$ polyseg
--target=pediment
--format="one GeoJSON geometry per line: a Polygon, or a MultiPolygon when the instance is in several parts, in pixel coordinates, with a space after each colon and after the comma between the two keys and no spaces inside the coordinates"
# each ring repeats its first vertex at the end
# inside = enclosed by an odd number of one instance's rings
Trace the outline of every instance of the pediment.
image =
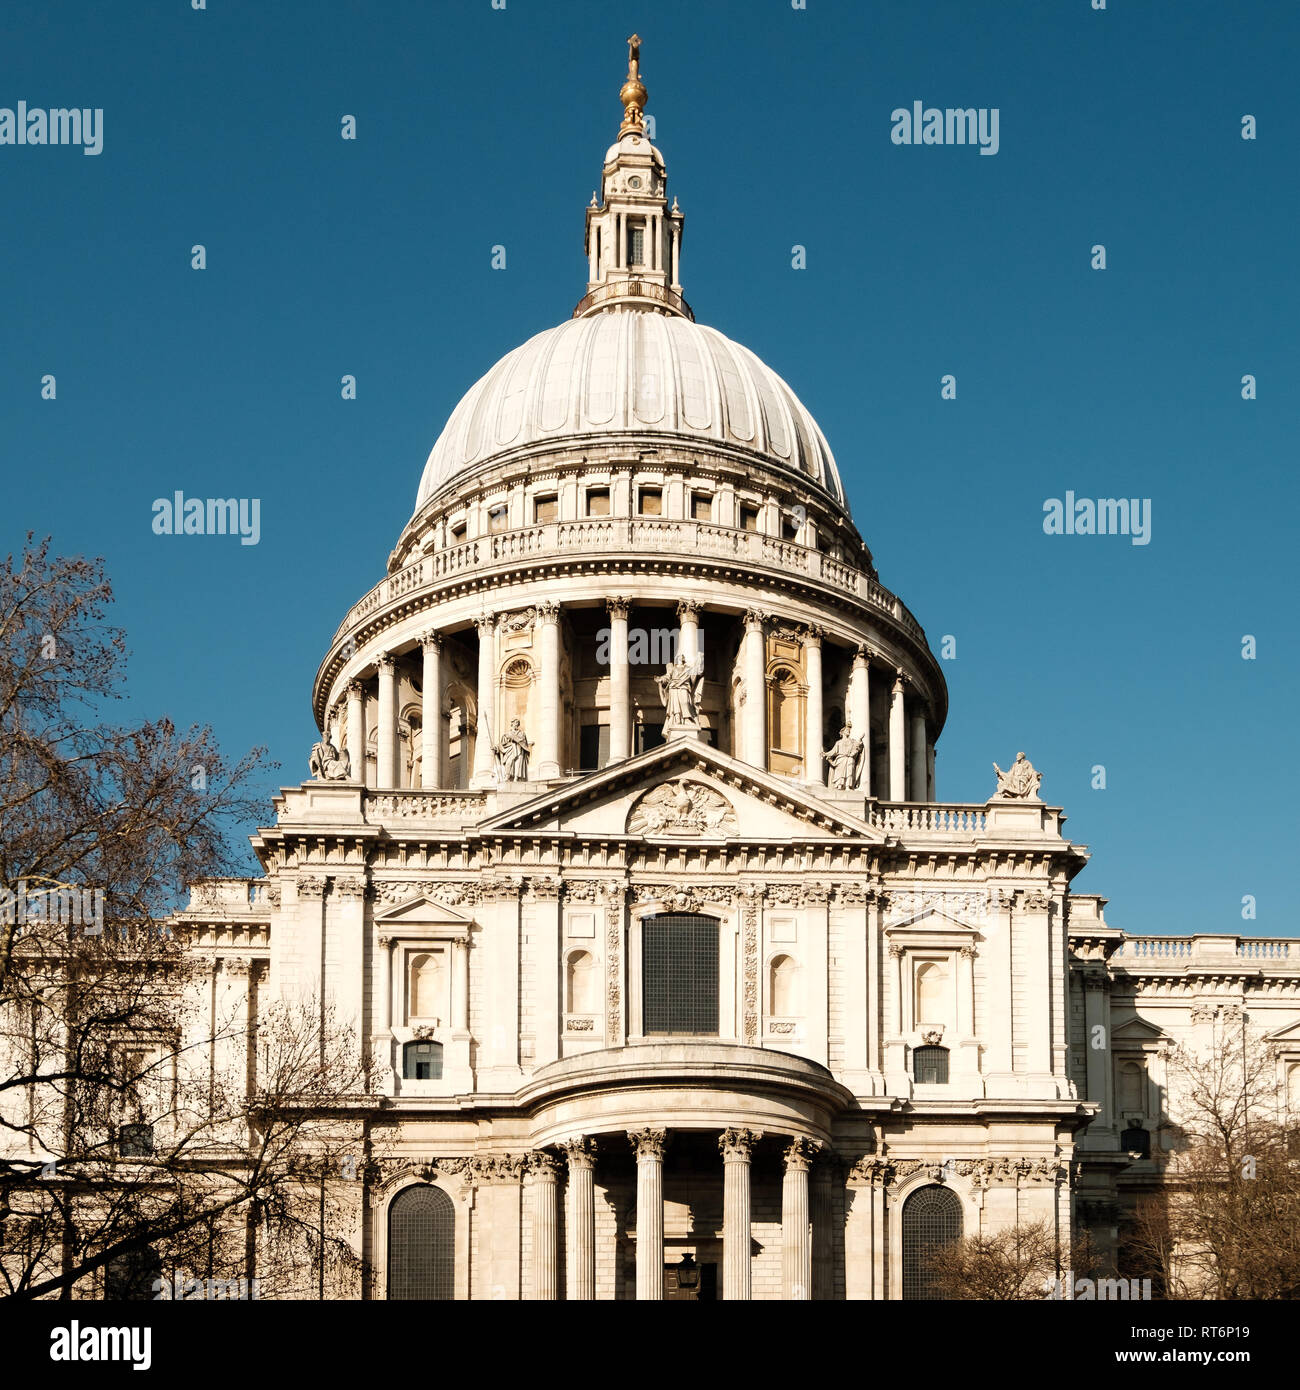
{"type": "MultiPolygon", "coordinates": [[[[374,916],[375,922],[391,929],[406,926],[424,926],[439,925],[468,927],[472,920],[464,910],[437,900],[416,888],[411,888],[408,896],[387,906],[377,907],[374,916]]],[[[403,885],[396,885],[392,891],[399,896],[403,890],[403,885]]]]}
{"type": "Polygon", "coordinates": [[[516,806],[480,824],[477,833],[554,831],[584,836],[625,836],[670,843],[803,838],[853,838],[879,844],[885,837],[864,820],[775,775],[762,771],[698,742],[678,739],[516,806]]]}
{"type": "Polygon", "coordinates": [[[1291,1047],[1300,1047],[1300,1018],[1265,1035],[1265,1041],[1273,1044],[1291,1047]]]}
{"type": "Polygon", "coordinates": [[[947,911],[934,908],[923,908],[897,919],[887,919],[884,928],[886,935],[907,934],[956,935],[973,940],[980,936],[979,929],[972,923],[961,920],[958,909],[947,911]]]}
{"type": "Polygon", "coordinates": [[[1111,1030],[1112,1041],[1123,1041],[1138,1042],[1153,1041],[1165,1038],[1167,1034],[1158,1026],[1142,1018],[1133,1018],[1111,1030]]]}

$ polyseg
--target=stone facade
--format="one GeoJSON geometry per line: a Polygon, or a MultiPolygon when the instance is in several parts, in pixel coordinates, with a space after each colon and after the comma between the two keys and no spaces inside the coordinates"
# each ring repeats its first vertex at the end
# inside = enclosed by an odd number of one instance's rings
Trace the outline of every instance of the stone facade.
{"type": "Polygon", "coordinates": [[[683,220],[640,118],[645,96],[634,51],[621,128],[587,215],[588,286],[572,320],[511,354],[470,392],[439,440],[385,578],[346,614],[316,676],[313,699],[326,750],[315,780],[282,791],[273,824],[253,837],[266,877],[198,885],[175,925],[234,998],[329,1001],[372,1061],[371,1094],[358,1100],[358,1139],[383,1156],[361,1174],[356,1245],[375,1273],[365,1295],[384,1298],[397,1274],[389,1237],[402,1194],[433,1187],[450,1203],[448,1293],[457,1298],[901,1298],[906,1291],[905,1208],[918,1192],[953,1193],[965,1233],[1044,1218],[1066,1239],[1076,1221],[1113,1241],[1118,1209],[1157,1174],[1167,1114],[1161,1057],[1225,1008],[1263,1017],[1293,1091],[1300,1072],[1300,949],[1288,941],[1131,936],[1105,924],[1102,899],[1070,892],[1087,858],[1022,761],[980,805],[937,801],[933,752],[948,709],[943,675],[914,616],[879,581],[821,433],[785,383],[744,349],[695,324],[679,284],[683,220]],[[674,725],[659,685],[677,656],[691,672],[674,725]],[[1134,1160],[1120,1139],[1138,1127],[1153,1135],[1153,1158],[1134,1160]]]}

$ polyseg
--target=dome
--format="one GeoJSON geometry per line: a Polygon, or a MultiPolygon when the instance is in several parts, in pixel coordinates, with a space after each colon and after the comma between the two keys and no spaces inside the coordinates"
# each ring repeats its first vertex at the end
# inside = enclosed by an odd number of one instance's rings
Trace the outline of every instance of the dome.
{"type": "Polygon", "coordinates": [[[421,480],[415,512],[457,478],[493,460],[525,451],[573,442],[631,436],[644,445],[662,436],[755,454],[769,464],[803,473],[846,511],[844,493],[831,451],[814,419],[785,382],[750,351],[715,330],[682,317],[644,311],[599,313],[567,321],[536,335],[501,359],[462,398],[432,449],[421,480]]]}

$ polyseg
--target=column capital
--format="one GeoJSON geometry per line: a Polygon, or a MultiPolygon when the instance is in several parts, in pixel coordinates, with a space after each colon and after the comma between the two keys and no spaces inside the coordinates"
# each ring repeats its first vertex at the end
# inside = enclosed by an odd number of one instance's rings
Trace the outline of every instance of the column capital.
{"type": "Polygon", "coordinates": [[[905,688],[906,683],[902,667],[895,669],[893,685],[893,693],[896,694],[902,693],[905,688]]]}
{"type": "Polygon", "coordinates": [[[546,1150],[533,1150],[525,1155],[525,1173],[535,1180],[554,1183],[559,1169],[559,1161],[556,1155],[546,1150]]]}
{"type": "Polygon", "coordinates": [[[595,1140],[588,1136],[576,1136],[570,1139],[562,1141],[557,1145],[564,1153],[569,1169],[594,1169],[597,1153],[597,1145],[595,1140]]]}
{"type": "Polygon", "coordinates": [[[665,1129],[646,1128],[627,1132],[627,1136],[635,1151],[638,1159],[647,1158],[662,1160],[667,1141],[667,1133],[665,1129]]]}
{"type": "Polygon", "coordinates": [[[751,609],[744,614],[744,624],[747,630],[752,630],[756,629],[761,632],[769,619],[769,615],[759,610],[751,609]]]}
{"type": "Polygon", "coordinates": [[[820,647],[822,641],[827,634],[827,630],[821,626],[813,624],[803,626],[800,633],[804,647],[815,646],[820,647]]]}
{"type": "Polygon", "coordinates": [[[720,1135],[718,1143],[725,1162],[750,1161],[753,1148],[762,1137],[764,1132],[745,1128],[728,1128],[720,1135]]]}
{"type": "Polygon", "coordinates": [[[558,622],[562,606],[557,602],[548,600],[536,605],[536,612],[542,624],[554,624],[558,622]]]}
{"type": "Polygon", "coordinates": [[[491,637],[495,629],[495,614],[489,611],[484,611],[474,618],[474,625],[477,630],[480,639],[491,637]]]}
{"type": "Polygon", "coordinates": [[[354,698],[360,698],[364,693],[364,683],[359,679],[350,680],[346,688],[348,696],[354,698]]]}
{"type": "Polygon", "coordinates": [[[442,644],[442,636],[440,632],[434,629],[429,629],[419,635],[419,641],[423,649],[427,651],[439,651],[442,644]]]}
{"type": "Polygon", "coordinates": [[[633,600],[628,596],[611,596],[605,601],[609,617],[626,619],[629,615],[633,600]]]}
{"type": "Polygon", "coordinates": [[[823,1146],[808,1138],[794,1138],[782,1153],[787,1172],[808,1171],[823,1146]]]}
{"type": "Polygon", "coordinates": [[[696,600],[680,600],[676,605],[676,615],[680,618],[697,618],[703,606],[701,602],[696,600]]]}
{"type": "Polygon", "coordinates": [[[860,645],[856,647],[853,660],[853,665],[855,669],[868,668],[870,663],[870,656],[865,645],[860,645]]]}
{"type": "Polygon", "coordinates": [[[377,658],[376,665],[379,672],[386,675],[390,675],[394,673],[396,668],[396,661],[394,656],[390,653],[384,653],[377,658]]]}

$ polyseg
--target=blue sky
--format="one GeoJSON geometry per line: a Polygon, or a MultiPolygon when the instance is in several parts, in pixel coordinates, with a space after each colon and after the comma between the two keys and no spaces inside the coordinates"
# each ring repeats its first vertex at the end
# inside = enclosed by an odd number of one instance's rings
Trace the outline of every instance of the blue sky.
{"type": "Polygon", "coordinates": [[[1293,65],[1300,15],[1292,5],[1068,0],[986,3],[745,0],[646,4],[537,0],[358,3],[141,3],[8,7],[0,50],[0,107],[103,107],[104,151],[0,146],[0,468],[4,550],[32,527],[65,550],[105,556],[130,640],[135,708],[214,725],[231,755],[264,741],[283,765],[275,785],[305,776],[313,672],[346,608],[375,583],[412,508],[426,453],[462,392],[512,345],[566,317],[585,287],[583,211],[618,123],[626,35],[637,28],[658,142],[686,217],[682,280],[698,318],[748,345],[788,380],[823,425],[884,582],[904,597],[936,646],[951,633],[950,714],[937,756],[940,798],[981,801],[1020,747],[1095,858],[1074,886],[1110,897],[1109,920],[1130,930],[1296,932],[1288,886],[1296,762],[1295,550],[1297,111],[1293,65]],[[179,489],[191,495],[260,497],[261,543],[155,537],[150,503],[179,489]],[[1000,151],[892,144],[890,112],[914,103],[999,108],[1000,151]],[[1152,541],[1043,534],[1043,502],[1066,494],[1150,498],[1152,541]],[[357,116],[358,140],[340,140],[342,115],[357,116]],[[340,400],[342,374],[357,376],[358,399],[340,400]],[[42,374],[56,374],[57,400],[40,399],[42,374]],[[1242,895],[1258,899],[1258,920],[1241,921],[1242,895]],[[207,247],[208,269],[189,268],[193,244],[207,247]],[[507,246],[507,270],[491,270],[492,245],[507,246]],[[1257,660],[1241,660],[1242,635],[1258,639],[1257,660]],[[1107,270],[1089,268],[1095,243],[1106,245],[1107,270]],[[943,374],[957,377],[957,399],[940,399],[943,374]]]}

